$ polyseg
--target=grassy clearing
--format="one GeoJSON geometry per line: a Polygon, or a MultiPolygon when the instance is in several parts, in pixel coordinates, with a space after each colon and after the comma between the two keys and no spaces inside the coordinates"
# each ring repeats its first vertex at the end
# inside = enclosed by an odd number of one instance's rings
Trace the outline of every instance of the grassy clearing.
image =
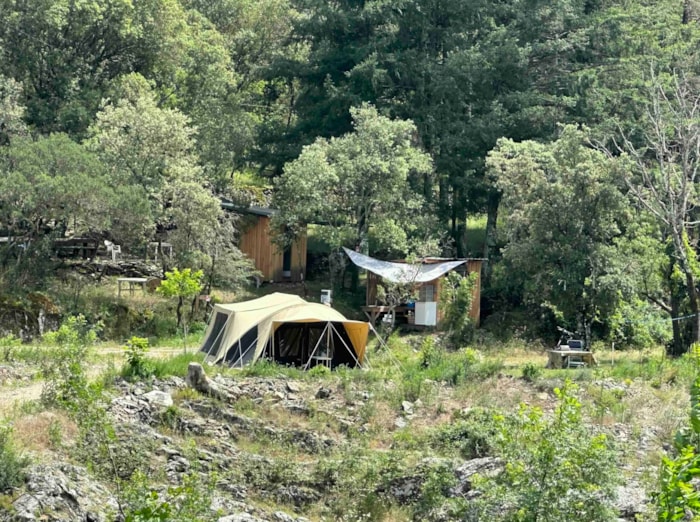
{"type": "MultiPolygon", "coordinates": [[[[550,414],[558,404],[553,394],[568,378],[578,384],[577,396],[588,427],[611,434],[625,433],[617,467],[628,470],[644,469],[643,477],[652,486],[662,451],[687,414],[688,385],[698,371],[698,359],[689,356],[669,361],[660,350],[615,352],[597,348],[598,367],[573,370],[545,370],[546,349],[516,342],[444,351],[439,334],[395,334],[389,337],[386,348],[373,344],[369,349],[370,368],[305,372],[264,361],[244,369],[206,368],[209,375],[220,373],[244,384],[262,379],[296,381],[308,413],[303,414],[285,409],[281,400],[246,396],[226,406],[272,431],[256,431],[231,438],[240,454],[235,468],[224,472],[227,481],[247,487],[250,502],[269,510],[293,511],[312,520],[356,520],[389,521],[429,519],[445,500],[443,486],[452,480],[437,463],[418,473],[429,479],[415,501],[399,506],[384,493],[393,481],[410,474],[427,461],[468,459],[498,454],[497,414],[510,419],[524,403],[550,414]],[[310,431],[333,440],[335,444],[321,456],[285,439],[293,430],[310,431]],[[314,492],[305,502],[291,507],[285,492],[292,488],[314,492]],[[314,394],[322,386],[332,390],[329,400],[317,399],[314,394]],[[644,453],[636,450],[639,444],[646,444],[644,453]]],[[[73,460],[72,449],[79,434],[74,420],[33,400],[4,410],[6,419],[13,421],[13,433],[28,433],[27,439],[18,440],[17,447],[39,459],[47,457],[73,460]]],[[[144,358],[154,377],[185,376],[189,362],[203,362],[194,337],[186,354],[173,337],[148,349],[144,358]]],[[[117,342],[90,348],[86,362],[90,379],[99,380],[108,388],[124,369],[127,353],[117,342]]],[[[175,404],[164,416],[160,430],[182,446],[190,445],[191,437],[177,430],[176,419],[197,414],[184,406],[188,402],[210,400],[186,388],[173,393],[175,404]]],[[[51,357],[55,347],[38,344],[12,347],[8,364],[38,369],[51,357]]],[[[0,385],[0,394],[14,388],[18,383],[0,385]]],[[[212,443],[201,437],[200,448],[212,443]]],[[[40,388],[40,381],[29,381],[40,388]]]]}

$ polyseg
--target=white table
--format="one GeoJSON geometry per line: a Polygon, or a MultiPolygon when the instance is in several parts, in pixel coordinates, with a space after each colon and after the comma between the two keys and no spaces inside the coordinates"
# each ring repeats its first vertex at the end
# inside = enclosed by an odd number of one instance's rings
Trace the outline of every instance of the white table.
{"type": "Polygon", "coordinates": [[[136,285],[140,284],[144,295],[146,292],[146,283],[148,280],[147,278],[131,277],[124,278],[117,278],[118,286],[118,296],[121,297],[122,288],[123,284],[127,284],[130,295],[134,296],[134,292],[136,285]]]}

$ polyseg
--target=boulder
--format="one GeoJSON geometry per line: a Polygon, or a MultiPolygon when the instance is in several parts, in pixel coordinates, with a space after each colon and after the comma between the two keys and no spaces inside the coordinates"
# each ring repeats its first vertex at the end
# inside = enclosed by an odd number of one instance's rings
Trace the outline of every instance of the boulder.
{"type": "Polygon", "coordinates": [[[43,464],[32,467],[28,472],[26,492],[19,496],[13,503],[15,512],[13,520],[20,522],[40,520],[47,520],[45,514],[50,514],[50,520],[57,522],[102,522],[108,520],[108,515],[118,513],[118,506],[114,497],[104,488],[90,477],[84,468],[65,464],[43,464]]]}

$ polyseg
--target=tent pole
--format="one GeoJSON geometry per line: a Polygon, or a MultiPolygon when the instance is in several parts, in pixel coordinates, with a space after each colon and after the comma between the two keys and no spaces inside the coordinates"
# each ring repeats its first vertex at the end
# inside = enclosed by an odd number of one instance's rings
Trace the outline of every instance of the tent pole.
{"type": "MultiPolygon", "coordinates": [[[[238,361],[240,364],[240,368],[243,369],[243,363],[242,359],[248,352],[251,348],[257,344],[257,336],[254,342],[253,340],[246,350],[241,353],[238,361]]],[[[241,346],[240,343],[240,339],[239,342],[239,346],[241,346]]],[[[233,367],[233,363],[232,362],[231,367],[233,367]]]]}
{"type": "MultiPolygon", "coordinates": [[[[227,325],[233,314],[229,314],[224,324],[215,338],[210,346],[209,351],[205,352],[207,356],[207,359],[211,354],[211,350],[215,344],[216,342],[223,333],[226,328],[227,325]]],[[[214,315],[214,321],[215,319],[216,315],[215,317],[214,315]]]]}
{"type": "Polygon", "coordinates": [[[335,327],[332,323],[328,323],[333,330],[338,336],[343,344],[350,354],[351,356],[359,367],[362,368],[362,365],[357,358],[354,353],[354,350],[351,350],[350,348],[339,333],[335,327]]]}
{"type": "Polygon", "coordinates": [[[403,365],[401,363],[392,353],[388,346],[379,334],[374,327],[371,322],[368,322],[369,328],[375,335],[379,342],[381,346],[385,348],[390,357],[400,370],[404,371],[403,365]]]}
{"type": "Polygon", "coordinates": [[[327,323],[326,327],[319,337],[319,339],[309,357],[305,366],[304,365],[304,370],[307,370],[310,364],[312,358],[315,354],[317,350],[330,323],[327,323]]]}

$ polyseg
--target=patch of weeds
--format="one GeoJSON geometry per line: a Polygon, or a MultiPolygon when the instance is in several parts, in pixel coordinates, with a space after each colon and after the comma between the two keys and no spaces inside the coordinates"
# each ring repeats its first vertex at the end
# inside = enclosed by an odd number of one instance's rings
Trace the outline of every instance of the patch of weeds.
{"type": "Polygon", "coordinates": [[[26,475],[24,471],[30,460],[17,450],[12,439],[12,426],[0,424],[0,492],[4,492],[9,490],[22,484],[26,475]]]}
{"type": "Polygon", "coordinates": [[[176,376],[183,377],[187,374],[189,363],[194,362],[203,363],[204,359],[204,353],[181,353],[169,358],[161,359],[149,359],[148,363],[152,370],[154,376],[161,379],[171,376],[176,376]]]}
{"type": "Polygon", "coordinates": [[[50,447],[55,450],[60,450],[63,446],[63,426],[58,420],[54,419],[49,425],[48,430],[48,436],[50,447]]]}
{"type": "Polygon", "coordinates": [[[179,403],[185,401],[189,401],[198,400],[202,398],[202,394],[198,391],[193,388],[187,387],[185,388],[178,388],[172,392],[172,398],[174,402],[179,403]]]}
{"type": "Polygon", "coordinates": [[[152,362],[147,359],[146,354],[149,348],[149,343],[147,338],[134,337],[128,341],[124,347],[126,354],[126,364],[122,370],[122,377],[129,381],[133,381],[150,377],[154,374],[154,368],[152,362]]]}
{"type": "Polygon", "coordinates": [[[176,405],[172,405],[158,413],[158,419],[160,424],[166,427],[175,432],[179,431],[182,421],[182,412],[176,405]]]}
{"type": "Polygon", "coordinates": [[[483,493],[469,509],[479,508],[479,513],[471,520],[577,520],[583,522],[599,522],[616,520],[616,513],[612,506],[620,479],[617,453],[605,434],[593,434],[583,419],[581,405],[574,395],[577,389],[569,380],[562,389],[555,390],[559,402],[552,416],[544,415],[541,409],[522,405],[518,415],[508,419],[497,417],[496,454],[507,464],[502,472],[492,478],[478,478],[475,486],[483,493]],[[564,495],[561,488],[566,487],[564,495]]]}
{"type": "Polygon", "coordinates": [[[324,365],[320,364],[315,366],[308,371],[308,376],[313,379],[324,378],[330,376],[331,372],[330,368],[324,365]]]}
{"type": "Polygon", "coordinates": [[[533,382],[537,381],[542,374],[542,367],[537,364],[529,362],[530,363],[526,363],[522,369],[522,378],[527,382],[533,382]]]}
{"type": "Polygon", "coordinates": [[[193,472],[185,474],[180,485],[169,487],[165,492],[154,489],[145,473],[138,471],[123,486],[120,502],[125,522],[207,522],[218,519],[220,514],[211,512],[210,507],[217,478],[215,474],[210,475],[203,478],[199,473],[193,472]]]}
{"type": "Polygon", "coordinates": [[[464,413],[458,413],[452,423],[439,426],[429,433],[427,437],[427,442],[429,446],[438,452],[445,455],[452,455],[456,452],[466,460],[488,456],[493,454],[498,432],[498,424],[495,419],[496,413],[492,410],[481,408],[473,408],[464,413]]]}
{"type": "Polygon", "coordinates": [[[2,355],[2,360],[8,362],[12,362],[14,359],[14,351],[22,345],[22,340],[18,338],[13,335],[8,335],[0,338],[0,352],[2,355]]]}

